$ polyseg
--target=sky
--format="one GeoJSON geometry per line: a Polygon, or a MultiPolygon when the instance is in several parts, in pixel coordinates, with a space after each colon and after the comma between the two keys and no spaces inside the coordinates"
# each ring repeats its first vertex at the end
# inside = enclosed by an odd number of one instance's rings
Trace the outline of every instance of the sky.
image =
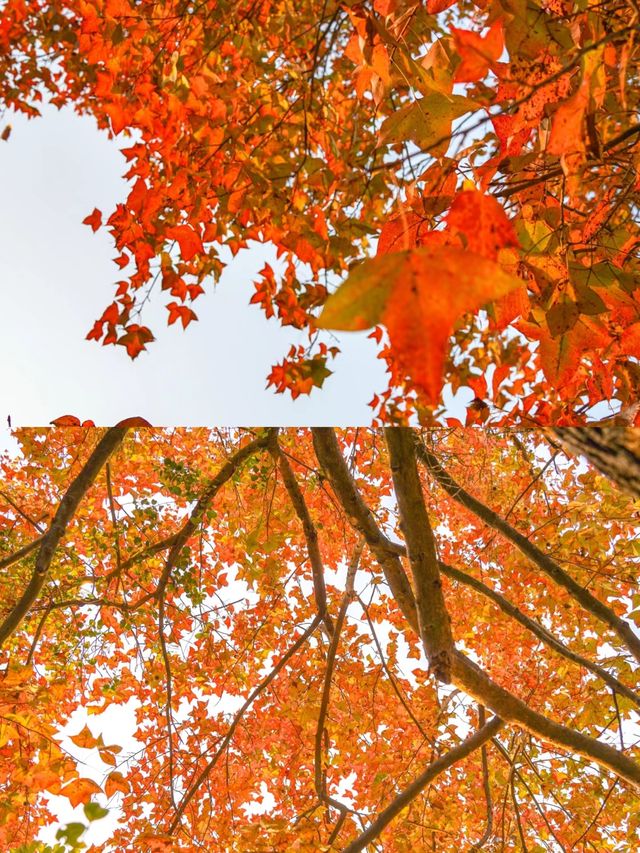
{"type": "Polygon", "coordinates": [[[151,327],[158,340],[133,363],[122,348],[85,341],[85,335],[113,297],[119,270],[112,260],[117,253],[105,228],[95,233],[81,222],[96,206],[107,215],[127,196],[126,162],[119,149],[131,143],[125,138],[112,139],[97,129],[93,118],[77,116],[72,110],[44,107],[42,117],[31,121],[21,116],[4,117],[12,124],[10,140],[0,143],[0,182],[5,203],[0,206],[0,283],[3,309],[0,318],[0,419],[10,415],[13,425],[39,426],[67,413],[105,425],[138,414],[156,425],[292,425],[359,425],[371,422],[370,399],[385,386],[384,366],[366,332],[340,335],[342,355],[324,387],[294,401],[265,388],[270,366],[283,358],[292,343],[307,342],[301,333],[267,320],[258,306],[249,306],[253,281],[266,260],[273,261],[276,253],[258,245],[242,252],[230,264],[217,288],[210,287],[193,306],[200,319],[184,332],[179,324],[167,328],[164,300],[151,300],[143,322],[151,327]]]}

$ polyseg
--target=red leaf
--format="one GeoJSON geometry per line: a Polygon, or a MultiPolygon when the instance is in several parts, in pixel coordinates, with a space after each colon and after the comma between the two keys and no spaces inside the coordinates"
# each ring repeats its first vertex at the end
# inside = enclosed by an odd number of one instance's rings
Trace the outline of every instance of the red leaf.
{"type": "Polygon", "coordinates": [[[455,82],[475,82],[484,78],[490,69],[500,57],[504,48],[504,41],[501,22],[497,22],[492,26],[487,34],[483,36],[475,32],[454,28],[450,28],[453,33],[455,48],[463,60],[456,70],[454,78],[455,82]]]}
{"type": "Polygon", "coordinates": [[[424,393],[429,403],[436,404],[440,396],[448,342],[457,322],[466,312],[474,312],[490,301],[502,296],[519,285],[518,279],[503,272],[497,264],[484,258],[450,246],[437,249],[417,249],[407,253],[404,267],[395,280],[384,310],[383,316],[398,365],[424,393]]]}
{"type": "Polygon", "coordinates": [[[83,220],[83,224],[89,225],[95,233],[102,224],[102,214],[100,210],[96,208],[94,208],[93,212],[83,220]]]}
{"type": "Polygon", "coordinates": [[[513,226],[499,202],[493,197],[475,190],[465,190],[457,195],[446,218],[448,230],[464,234],[466,247],[473,252],[491,260],[496,260],[500,249],[510,246],[518,246],[518,240],[513,226]]]}
{"type": "Polygon", "coordinates": [[[126,347],[127,352],[132,359],[136,358],[142,350],[146,348],[146,343],[154,340],[152,333],[147,327],[143,327],[135,324],[126,327],[126,333],[122,337],[118,339],[117,343],[126,347]]]}
{"type": "Polygon", "coordinates": [[[188,261],[197,254],[204,251],[204,248],[201,240],[197,233],[189,226],[183,225],[170,227],[165,234],[169,238],[175,239],[179,243],[181,256],[184,261],[188,261]]]}

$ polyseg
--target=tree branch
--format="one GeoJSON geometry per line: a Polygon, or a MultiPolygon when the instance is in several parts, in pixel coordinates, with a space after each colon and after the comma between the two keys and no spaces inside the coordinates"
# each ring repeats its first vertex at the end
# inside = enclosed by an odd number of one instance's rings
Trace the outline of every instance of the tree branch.
{"type": "Polygon", "coordinates": [[[315,789],[319,799],[326,804],[336,807],[342,812],[346,812],[346,807],[327,794],[326,787],[326,774],[322,765],[323,753],[322,747],[325,730],[325,723],[328,710],[335,660],[341,633],[349,605],[354,597],[354,583],[362,548],[362,543],[358,547],[348,568],[345,589],[336,622],[328,652],[322,693],[316,728],[314,756],[314,779],[315,789]]]}
{"type": "Polygon", "coordinates": [[[274,433],[270,442],[269,449],[282,474],[284,484],[295,512],[302,524],[309,560],[311,565],[315,600],[317,609],[326,626],[330,637],[333,633],[333,623],[327,609],[326,587],[324,577],[324,567],[318,544],[318,535],[302,493],[287,457],[282,451],[274,433]]]}
{"type": "Polygon", "coordinates": [[[47,532],[41,540],[33,572],[29,583],[18,602],[0,626],[0,645],[15,632],[37,598],[45,582],[54,553],[81,501],[94,482],[105,463],[122,442],[127,432],[127,428],[113,427],[106,432],[96,446],[81,471],[69,487],[58,507],[47,532]]]}
{"type": "Polygon", "coordinates": [[[361,851],[377,837],[395,817],[417,797],[433,779],[469,755],[483,745],[495,735],[504,724],[498,717],[494,717],[480,729],[448,752],[431,763],[423,773],[419,776],[406,788],[382,811],[371,825],[356,839],[345,848],[343,853],[357,853],[361,851]]]}
{"type": "Polygon", "coordinates": [[[502,595],[479,580],[464,572],[447,564],[440,562],[440,571],[445,575],[458,582],[470,587],[492,601],[505,613],[511,617],[536,636],[539,640],[565,658],[588,670],[600,678],[614,690],[627,698],[640,708],[640,694],[624,684],[617,678],[600,665],[573,651],[549,631],[534,620],[527,616],[517,607],[502,595]]]}
{"type": "Polygon", "coordinates": [[[464,490],[448,473],[441,465],[438,460],[416,436],[416,451],[419,459],[447,493],[455,500],[491,527],[497,530],[516,546],[521,553],[530,560],[557,584],[562,587],[585,609],[598,619],[609,626],[623,641],[639,663],[640,661],[640,640],[628,623],[576,581],[553,560],[528,539],[487,506],[464,490]]]}
{"type": "Polygon", "coordinates": [[[450,619],[443,595],[434,538],[425,504],[417,467],[412,430],[402,427],[385,428],[385,436],[390,458],[390,465],[398,504],[401,528],[404,536],[413,577],[420,633],[430,667],[437,679],[445,683],[450,681],[451,664],[454,648],[450,619]]]}
{"type": "Polygon", "coordinates": [[[314,448],[319,462],[330,482],[333,489],[351,524],[364,538],[381,567],[394,598],[405,618],[414,631],[419,635],[415,598],[410,584],[398,555],[399,551],[392,552],[389,541],[380,531],[372,513],[363,500],[343,457],[334,430],[329,428],[314,428],[312,431],[314,448]]]}
{"type": "Polygon", "coordinates": [[[559,746],[598,764],[634,786],[640,789],[640,766],[620,751],[604,743],[568,727],[555,722],[535,711],[525,702],[498,685],[478,666],[459,652],[456,652],[453,662],[452,675],[452,682],[478,701],[491,709],[506,722],[515,724],[537,737],[559,746]]]}
{"type": "Polygon", "coordinates": [[[230,742],[240,721],[255,699],[267,688],[316,629],[322,620],[320,616],[316,615],[310,624],[265,678],[253,690],[235,715],[231,724],[214,755],[189,787],[183,798],[169,827],[168,835],[174,834],[186,809],[200,787],[207,779],[230,742]]]}

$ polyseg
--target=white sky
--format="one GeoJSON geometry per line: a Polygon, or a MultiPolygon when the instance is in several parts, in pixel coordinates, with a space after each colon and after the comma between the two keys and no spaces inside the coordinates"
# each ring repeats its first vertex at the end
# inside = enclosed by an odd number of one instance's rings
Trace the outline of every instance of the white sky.
{"type": "Polygon", "coordinates": [[[85,341],[85,334],[112,299],[120,272],[111,259],[117,254],[106,229],[95,233],[81,222],[96,206],[107,215],[126,197],[125,160],[118,150],[131,142],[124,137],[111,141],[89,118],[48,107],[41,118],[29,121],[21,116],[6,117],[13,127],[9,141],[0,143],[0,180],[4,202],[0,207],[0,283],[3,307],[0,316],[0,419],[11,415],[13,425],[41,425],[66,413],[104,425],[132,415],[141,415],[155,425],[350,425],[370,423],[369,399],[385,386],[384,364],[375,358],[375,345],[362,333],[341,335],[342,354],[324,388],[296,401],[264,388],[272,364],[281,360],[291,344],[307,342],[299,331],[281,328],[276,320],[267,321],[258,306],[248,306],[257,272],[276,254],[261,246],[242,252],[227,270],[216,291],[211,287],[193,305],[200,320],[183,332],[179,324],[167,328],[163,294],[151,302],[143,317],[158,339],[133,363],[122,348],[85,341]]]}

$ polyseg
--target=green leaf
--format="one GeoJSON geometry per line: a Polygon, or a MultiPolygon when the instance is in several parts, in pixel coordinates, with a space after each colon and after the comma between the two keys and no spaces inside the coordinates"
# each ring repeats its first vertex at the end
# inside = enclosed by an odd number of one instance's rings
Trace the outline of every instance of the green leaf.
{"type": "Polygon", "coordinates": [[[579,316],[579,312],[575,303],[569,300],[564,300],[553,305],[546,314],[546,318],[549,329],[553,337],[558,337],[573,328],[579,316]]]}
{"type": "Polygon", "coordinates": [[[381,128],[381,138],[384,143],[397,143],[412,141],[423,150],[429,151],[435,155],[444,155],[449,145],[452,123],[454,119],[476,109],[476,102],[462,96],[452,95],[448,96],[440,92],[434,92],[396,111],[385,120],[381,128]]]}
{"type": "Polygon", "coordinates": [[[93,821],[101,819],[105,817],[109,814],[109,810],[103,807],[99,804],[95,802],[88,802],[83,806],[85,815],[89,821],[93,821]]]}
{"type": "Polygon", "coordinates": [[[607,311],[607,306],[597,292],[584,284],[576,283],[575,287],[577,299],[576,303],[578,311],[582,314],[591,315],[596,315],[607,311]]]}

